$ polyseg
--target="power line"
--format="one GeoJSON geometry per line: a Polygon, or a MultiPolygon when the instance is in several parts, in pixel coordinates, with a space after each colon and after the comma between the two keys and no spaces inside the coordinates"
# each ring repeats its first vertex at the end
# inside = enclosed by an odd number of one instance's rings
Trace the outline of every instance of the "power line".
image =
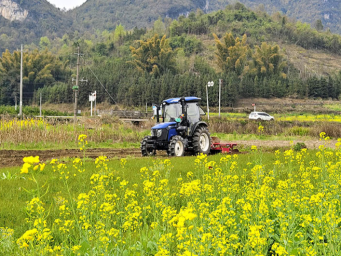
{"type": "Polygon", "coordinates": [[[114,104],[117,104],[115,100],[113,98],[109,93],[105,87],[101,82],[96,75],[92,70],[90,67],[86,67],[90,69],[90,70],[97,80],[101,85],[112,100],[113,100],[114,104]]]}

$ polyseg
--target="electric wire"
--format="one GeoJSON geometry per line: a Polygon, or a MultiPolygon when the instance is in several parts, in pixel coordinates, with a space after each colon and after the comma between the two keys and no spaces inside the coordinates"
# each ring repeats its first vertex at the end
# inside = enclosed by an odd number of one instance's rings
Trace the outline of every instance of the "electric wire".
{"type": "Polygon", "coordinates": [[[96,75],[89,66],[86,68],[90,68],[89,69],[95,77],[97,80],[101,85],[112,100],[113,100],[114,104],[117,104],[115,100],[113,98],[109,93],[105,87],[101,82],[96,75]]]}

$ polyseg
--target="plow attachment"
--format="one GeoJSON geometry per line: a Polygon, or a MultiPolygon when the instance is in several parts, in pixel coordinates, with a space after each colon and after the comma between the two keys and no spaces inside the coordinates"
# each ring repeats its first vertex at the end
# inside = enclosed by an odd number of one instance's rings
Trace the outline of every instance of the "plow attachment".
{"type": "Polygon", "coordinates": [[[211,154],[222,153],[239,153],[239,150],[233,147],[237,146],[237,144],[235,143],[221,143],[219,138],[217,137],[211,137],[212,141],[211,148],[211,154]]]}

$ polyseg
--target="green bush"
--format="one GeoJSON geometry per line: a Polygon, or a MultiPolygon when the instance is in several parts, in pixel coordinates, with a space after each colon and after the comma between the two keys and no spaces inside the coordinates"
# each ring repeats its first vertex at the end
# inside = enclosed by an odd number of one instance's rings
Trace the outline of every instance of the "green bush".
{"type": "MultiPolygon", "coordinates": [[[[19,106],[16,111],[14,106],[0,106],[0,115],[4,115],[17,116],[19,113],[19,106]]],[[[40,115],[40,111],[39,107],[25,106],[23,108],[23,114],[26,116],[38,116],[40,115]]],[[[42,115],[45,116],[72,116],[73,114],[74,113],[60,112],[62,111],[52,110],[42,110],[42,115]]]]}
{"type": "Polygon", "coordinates": [[[306,148],[308,147],[304,144],[306,143],[301,142],[297,142],[294,146],[294,148],[293,146],[294,151],[300,151],[305,148],[306,148]]]}

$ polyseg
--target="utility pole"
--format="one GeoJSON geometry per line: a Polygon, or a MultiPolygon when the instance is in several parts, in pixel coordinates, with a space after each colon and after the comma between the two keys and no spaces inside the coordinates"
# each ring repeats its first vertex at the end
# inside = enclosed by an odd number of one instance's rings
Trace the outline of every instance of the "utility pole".
{"type": "Polygon", "coordinates": [[[220,79],[219,80],[219,118],[221,115],[221,91],[222,81],[224,80],[220,79]]]}
{"type": "Polygon", "coordinates": [[[42,117],[42,95],[40,92],[40,117],[42,117]]]}
{"type": "MultiPolygon", "coordinates": [[[[75,96],[74,113],[74,124],[76,124],[77,120],[77,116],[78,106],[77,108],[78,100],[79,82],[86,82],[88,81],[83,79],[79,80],[79,75],[80,57],[84,54],[80,54],[80,48],[78,45],[77,49],[77,53],[74,54],[77,55],[77,66],[76,81],[76,85],[71,88],[74,90],[75,96]]],[[[74,79],[71,80],[74,81],[74,79]]]]}
{"type": "Polygon", "coordinates": [[[208,87],[213,87],[214,86],[214,82],[212,81],[211,81],[207,83],[206,88],[206,93],[207,103],[207,107],[208,119],[209,121],[209,106],[208,91],[208,87]]]}
{"type": "Polygon", "coordinates": [[[23,97],[23,46],[21,43],[21,60],[20,77],[20,96],[19,111],[19,115],[21,119],[23,115],[22,109],[23,97]]]}
{"type": "Polygon", "coordinates": [[[78,57],[77,58],[77,66],[76,81],[76,85],[73,87],[75,95],[74,113],[74,124],[76,124],[77,120],[77,106],[78,96],[79,84],[78,86],[79,80],[79,67],[80,63],[79,65],[80,55],[80,48],[78,45],[78,52],[76,53],[78,57]]]}
{"type": "MultiPolygon", "coordinates": [[[[208,119],[209,121],[209,106],[208,91],[208,85],[206,85],[206,93],[207,103],[207,107],[208,119]]],[[[208,83],[210,83],[209,81],[208,83]]]]}

